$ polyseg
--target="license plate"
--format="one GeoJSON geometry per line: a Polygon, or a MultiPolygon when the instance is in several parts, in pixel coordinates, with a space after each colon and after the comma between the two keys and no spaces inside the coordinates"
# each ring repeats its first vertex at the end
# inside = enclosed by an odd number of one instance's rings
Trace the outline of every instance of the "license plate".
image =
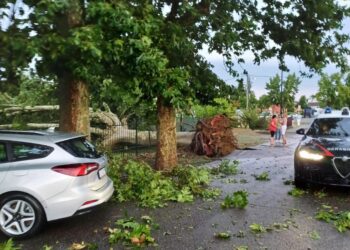
{"type": "Polygon", "coordinates": [[[98,171],[98,176],[100,179],[106,175],[106,171],[105,168],[103,168],[98,171]]]}

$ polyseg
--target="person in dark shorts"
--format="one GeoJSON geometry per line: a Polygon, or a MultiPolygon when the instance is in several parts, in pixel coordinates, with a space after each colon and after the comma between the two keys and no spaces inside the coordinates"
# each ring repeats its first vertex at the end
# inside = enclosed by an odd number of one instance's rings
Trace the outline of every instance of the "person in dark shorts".
{"type": "Polygon", "coordinates": [[[276,115],[273,115],[271,120],[269,124],[269,128],[270,136],[271,136],[270,139],[270,146],[274,146],[275,143],[274,136],[277,130],[277,120],[276,115]]]}

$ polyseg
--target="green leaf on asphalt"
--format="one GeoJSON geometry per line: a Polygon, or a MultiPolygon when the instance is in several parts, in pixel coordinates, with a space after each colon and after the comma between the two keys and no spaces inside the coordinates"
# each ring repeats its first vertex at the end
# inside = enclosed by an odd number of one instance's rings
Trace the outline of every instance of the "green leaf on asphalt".
{"type": "Polygon", "coordinates": [[[241,230],[239,230],[237,234],[236,232],[236,237],[239,238],[244,238],[245,236],[245,232],[241,230]]]}
{"type": "Polygon", "coordinates": [[[231,161],[229,160],[223,160],[219,165],[218,167],[211,169],[211,174],[216,175],[217,175],[221,174],[226,176],[239,174],[238,173],[238,168],[239,162],[236,160],[231,161]]]}
{"type": "Polygon", "coordinates": [[[249,226],[249,227],[253,233],[259,234],[260,233],[264,233],[266,232],[266,228],[262,225],[260,224],[254,223],[249,226]]]}
{"type": "Polygon", "coordinates": [[[314,195],[318,198],[320,199],[326,197],[327,195],[328,194],[323,191],[321,189],[320,191],[314,192],[314,195]]]}
{"type": "Polygon", "coordinates": [[[291,185],[295,182],[292,180],[286,180],[282,183],[284,183],[284,185],[291,185]]]}
{"type": "Polygon", "coordinates": [[[270,180],[269,175],[269,173],[265,171],[266,172],[264,172],[259,175],[254,175],[255,179],[259,181],[268,181],[270,180]]]}
{"type": "Polygon", "coordinates": [[[6,241],[2,243],[0,243],[0,249],[3,250],[19,250],[22,248],[18,246],[15,246],[15,244],[12,239],[11,237],[10,239],[9,239],[6,241]]]}
{"type": "Polygon", "coordinates": [[[316,213],[315,218],[319,220],[324,221],[328,223],[332,222],[338,231],[342,233],[346,231],[346,230],[350,230],[350,211],[345,211],[335,212],[333,208],[329,206],[323,205],[321,209],[316,213]]]}
{"type": "Polygon", "coordinates": [[[215,237],[221,239],[229,239],[231,236],[231,232],[229,231],[225,232],[220,232],[215,234],[215,237]]]}
{"type": "Polygon", "coordinates": [[[310,232],[309,233],[309,237],[314,240],[318,240],[321,239],[321,238],[317,231],[315,230],[310,232]]]}
{"type": "Polygon", "coordinates": [[[288,194],[294,197],[299,197],[303,196],[306,192],[304,190],[296,188],[294,188],[288,192],[288,194]]]}
{"type": "Polygon", "coordinates": [[[248,246],[238,246],[234,248],[236,249],[234,250],[248,250],[248,246]]]}
{"type": "Polygon", "coordinates": [[[241,208],[241,209],[245,208],[248,204],[248,192],[244,190],[240,190],[235,192],[231,195],[227,195],[224,200],[221,204],[221,206],[223,209],[230,208],[241,208]]]}

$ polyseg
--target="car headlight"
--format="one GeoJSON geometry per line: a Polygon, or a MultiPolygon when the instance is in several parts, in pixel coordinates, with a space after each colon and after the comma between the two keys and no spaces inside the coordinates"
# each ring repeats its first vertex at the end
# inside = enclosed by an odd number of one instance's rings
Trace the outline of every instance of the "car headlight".
{"type": "Polygon", "coordinates": [[[325,157],[323,155],[315,153],[310,152],[306,150],[302,150],[299,152],[299,156],[304,159],[312,160],[317,161],[321,160],[325,157]]]}

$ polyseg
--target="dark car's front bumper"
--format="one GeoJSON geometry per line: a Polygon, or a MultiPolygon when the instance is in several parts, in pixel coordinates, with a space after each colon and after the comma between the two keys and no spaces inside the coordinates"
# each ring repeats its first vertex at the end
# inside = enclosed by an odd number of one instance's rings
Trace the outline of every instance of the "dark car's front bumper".
{"type": "Polygon", "coordinates": [[[329,157],[319,161],[314,161],[310,160],[300,159],[300,157],[295,157],[295,179],[299,181],[304,182],[319,184],[327,185],[344,186],[350,186],[350,161],[345,162],[341,163],[339,159],[336,159],[337,169],[332,162],[333,158],[329,157]]]}

